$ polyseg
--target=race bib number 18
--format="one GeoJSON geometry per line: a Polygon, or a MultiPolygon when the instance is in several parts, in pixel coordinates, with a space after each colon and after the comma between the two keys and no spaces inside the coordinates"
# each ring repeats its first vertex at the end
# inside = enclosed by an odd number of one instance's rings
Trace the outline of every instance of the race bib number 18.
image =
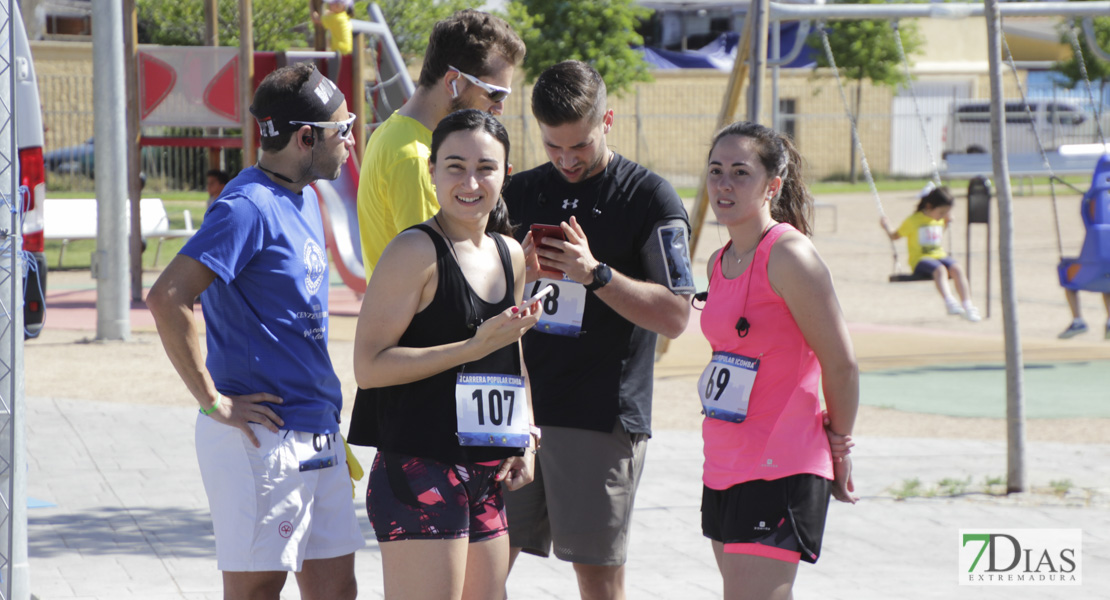
{"type": "Polygon", "coordinates": [[[457,434],[461,446],[527,447],[529,443],[529,425],[525,410],[526,398],[523,377],[515,375],[495,374],[460,373],[457,377],[456,396],[457,434]]]}
{"type": "Polygon", "coordinates": [[[737,423],[743,422],[747,415],[751,391],[759,365],[759,360],[725,352],[716,352],[700,378],[698,388],[705,415],[710,418],[737,423]]]}
{"type": "Polygon", "coordinates": [[[554,290],[541,301],[542,314],[534,330],[552,334],[573,337],[580,336],[587,292],[584,286],[569,279],[558,280],[542,278],[537,280],[525,295],[530,296],[541,290],[547,285],[551,284],[554,290]]]}

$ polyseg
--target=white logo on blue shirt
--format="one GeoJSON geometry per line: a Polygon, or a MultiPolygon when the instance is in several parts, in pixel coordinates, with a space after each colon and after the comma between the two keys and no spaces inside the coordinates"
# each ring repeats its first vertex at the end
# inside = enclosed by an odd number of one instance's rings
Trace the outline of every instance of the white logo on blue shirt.
{"type": "Polygon", "coordinates": [[[306,272],[305,277],[305,285],[308,293],[314,294],[318,291],[324,280],[327,270],[327,258],[324,252],[314,240],[308,239],[305,243],[303,255],[306,272]]]}

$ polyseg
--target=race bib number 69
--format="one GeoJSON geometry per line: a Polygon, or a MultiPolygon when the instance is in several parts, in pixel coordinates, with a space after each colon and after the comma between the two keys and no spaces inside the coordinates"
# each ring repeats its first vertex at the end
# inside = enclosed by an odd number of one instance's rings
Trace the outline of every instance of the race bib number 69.
{"type": "Polygon", "coordinates": [[[710,418],[737,423],[743,422],[747,416],[751,392],[759,365],[760,360],[725,352],[716,352],[699,379],[698,388],[705,415],[710,418]]]}

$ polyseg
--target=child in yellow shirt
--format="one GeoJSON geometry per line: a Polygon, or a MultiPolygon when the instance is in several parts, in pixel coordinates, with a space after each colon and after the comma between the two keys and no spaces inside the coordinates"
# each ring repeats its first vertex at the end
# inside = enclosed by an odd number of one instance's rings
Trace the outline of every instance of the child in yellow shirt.
{"type": "Polygon", "coordinates": [[[329,33],[331,50],[343,55],[351,54],[353,47],[353,41],[351,19],[353,12],[353,0],[324,0],[324,6],[323,13],[313,10],[310,6],[310,11],[313,22],[324,27],[329,33]]]}
{"type": "Polygon", "coordinates": [[[910,266],[915,276],[924,279],[933,279],[950,315],[959,315],[975,323],[981,320],[978,310],[972,303],[966,278],[957,262],[947,255],[942,245],[942,236],[949,223],[949,216],[954,203],[954,197],[946,187],[925,189],[915,213],[907,218],[896,231],[885,216],[881,217],[880,224],[892,240],[906,237],[910,266]],[[948,283],[950,279],[954,282],[959,301],[952,295],[948,283]]]}

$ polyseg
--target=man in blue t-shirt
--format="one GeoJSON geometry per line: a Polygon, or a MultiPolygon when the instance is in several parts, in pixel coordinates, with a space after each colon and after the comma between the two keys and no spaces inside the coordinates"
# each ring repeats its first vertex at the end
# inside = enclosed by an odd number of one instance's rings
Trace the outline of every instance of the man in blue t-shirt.
{"type": "Polygon", "coordinates": [[[201,407],[196,426],[197,455],[214,523],[218,568],[222,571],[226,597],[278,599],[289,570],[295,572],[304,598],[355,599],[354,552],[365,545],[351,503],[351,490],[339,425],[342,391],[327,351],[328,267],[320,209],[311,181],[336,178],[352,147],[352,120],[342,93],[308,62],[273,71],[258,87],[250,110],[259,123],[261,154],[256,165],[243,170],[208,209],[203,225],[154,283],[147,300],[168,357],[201,407]],[[208,354],[202,364],[193,305],[198,295],[202,299],[208,354]]]}

